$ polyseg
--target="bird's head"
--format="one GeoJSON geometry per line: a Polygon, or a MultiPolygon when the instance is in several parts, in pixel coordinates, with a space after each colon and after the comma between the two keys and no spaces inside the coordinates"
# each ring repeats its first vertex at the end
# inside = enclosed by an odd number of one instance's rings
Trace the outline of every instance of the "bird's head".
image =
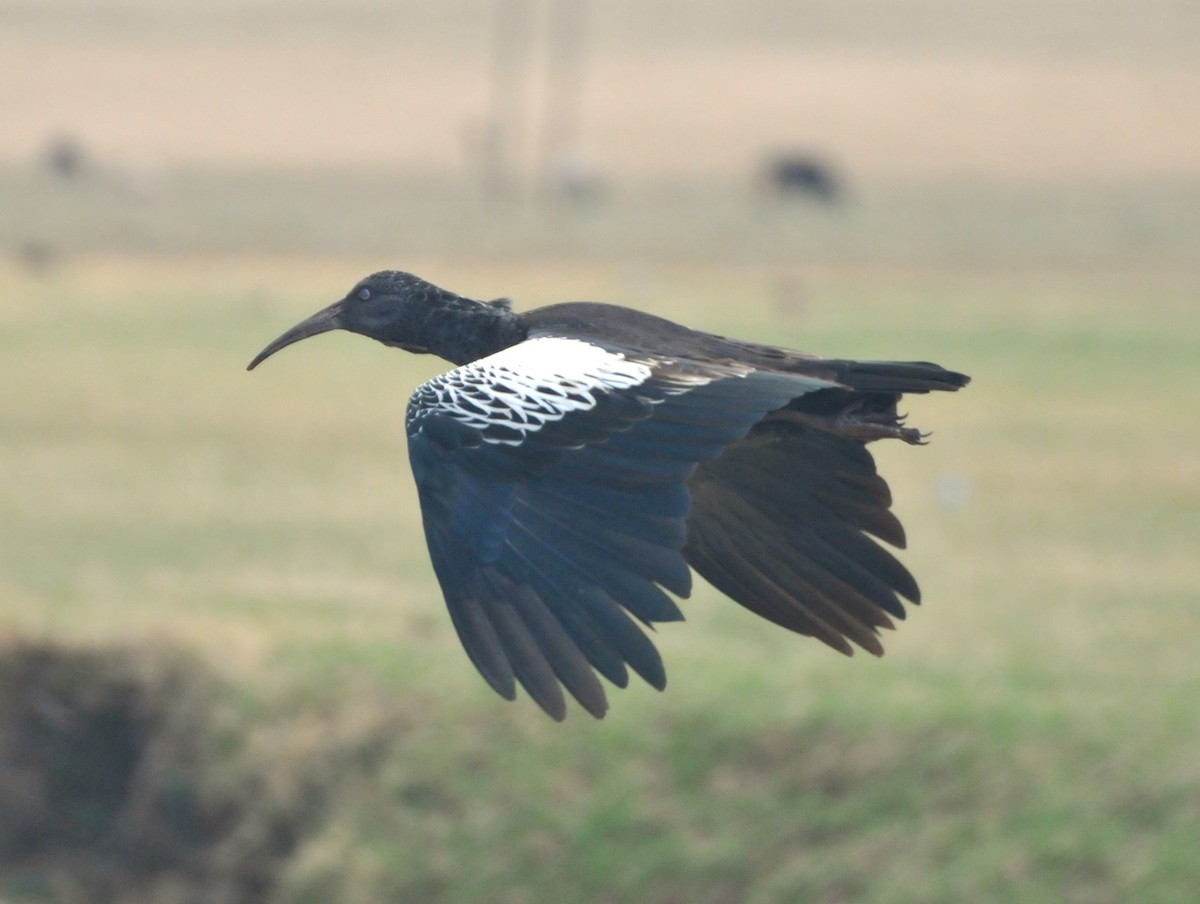
{"type": "Polygon", "coordinates": [[[306,338],[337,329],[347,330],[411,352],[423,353],[431,351],[423,339],[431,313],[452,301],[466,301],[409,273],[398,271],[381,271],[368,276],[356,284],[345,297],[323,309],[291,328],[265,347],[251,362],[246,369],[251,370],[268,357],[285,347],[306,338]]]}

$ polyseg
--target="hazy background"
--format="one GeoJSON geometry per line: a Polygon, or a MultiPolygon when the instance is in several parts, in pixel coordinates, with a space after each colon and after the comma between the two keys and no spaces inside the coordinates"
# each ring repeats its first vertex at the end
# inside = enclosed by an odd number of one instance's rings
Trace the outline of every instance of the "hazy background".
{"type": "Polygon", "coordinates": [[[1196,353],[1200,324],[1200,6],[1183,2],[631,2],[51,2],[0,2],[0,714],[0,900],[65,901],[1193,902],[1200,883],[1200,611],[1200,480],[1196,353]],[[338,334],[290,350],[249,376],[244,363],[271,338],[381,267],[404,268],[474,297],[512,296],[519,308],[576,297],[625,302],[704,328],[832,355],[936,360],[976,378],[963,394],[911,401],[912,423],[936,433],[928,449],[877,447],[926,597],[878,660],[841,657],[752,617],[702,585],[685,605],[688,622],[659,630],[671,686],[613,691],[609,718],[552,724],[529,703],[495,699],[460,652],[426,558],[404,446],[402,412],[411,388],[443,365],[338,334]],[[837,187],[832,199],[772,182],[769,168],[784,157],[810,162],[837,187]]]}

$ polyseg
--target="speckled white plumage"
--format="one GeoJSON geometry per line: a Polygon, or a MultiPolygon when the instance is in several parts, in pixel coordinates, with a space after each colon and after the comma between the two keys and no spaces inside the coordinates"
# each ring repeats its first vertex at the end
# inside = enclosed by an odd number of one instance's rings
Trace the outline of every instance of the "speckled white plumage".
{"type": "Polygon", "coordinates": [[[420,428],[421,417],[434,413],[453,418],[464,426],[483,431],[483,441],[518,446],[528,434],[571,413],[594,409],[599,393],[632,389],[647,382],[654,375],[651,366],[582,340],[554,337],[534,338],[438,376],[417,388],[408,407],[409,434],[420,428]]]}

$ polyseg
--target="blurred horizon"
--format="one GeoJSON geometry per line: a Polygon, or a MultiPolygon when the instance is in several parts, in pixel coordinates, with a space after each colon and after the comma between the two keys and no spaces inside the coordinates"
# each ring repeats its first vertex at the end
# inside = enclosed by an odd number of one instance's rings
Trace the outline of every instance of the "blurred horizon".
{"type": "Polygon", "coordinates": [[[1200,66],[1191,52],[1200,14],[1187,4],[990,4],[986,8],[945,2],[785,4],[516,2],[500,3],[259,2],[180,5],[156,0],[38,4],[0,1],[0,53],[17,76],[0,85],[6,128],[0,136],[0,242],[24,255],[230,253],[386,255],[397,264],[433,256],[760,261],[801,266],[1150,267],[1194,274],[1200,241],[1200,66]],[[774,160],[813,160],[839,180],[839,199],[782,198],[766,176],[774,160]],[[75,156],[75,175],[64,177],[51,169],[64,152],[75,156]]]}
{"type": "Polygon", "coordinates": [[[500,127],[516,173],[529,188],[550,150],[590,168],[615,185],[730,183],[750,188],[768,156],[798,150],[826,158],[858,186],[940,182],[1103,190],[1117,184],[1172,184],[1195,189],[1200,179],[1200,126],[1192,112],[1200,90],[1200,65],[1191,51],[1200,32],[1200,12],[1183,3],[1079,3],[1042,5],[1016,1],[971,8],[949,2],[787,4],[768,0],[733,6],[721,3],[498,3],[258,2],[183,5],[137,0],[97,5],[67,0],[53,4],[0,2],[0,51],[16,76],[0,86],[0,107],[6,114],[0,157],[6,167],[36,165],[55,136],[69,137],[97,164],[145,168],[156,173],[221,168],[299,173],[364,168],[474,184],[488,128],[500,127]],[[567,147],[546,148],[556,92],[569,88],[567,147]]]}

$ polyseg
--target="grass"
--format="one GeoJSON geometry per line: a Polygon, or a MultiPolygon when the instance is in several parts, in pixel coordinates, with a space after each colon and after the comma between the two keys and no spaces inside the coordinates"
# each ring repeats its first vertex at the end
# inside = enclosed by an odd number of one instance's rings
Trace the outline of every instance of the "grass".
{"type": "Polygon", "coordinates": [[[900,4],[630,3],[595,8],[581,138],[611,180],[605,203],[585,208],[479,204],[467,140],[486,109],[490,5],[319,3],[221,3],[169,11],[157,0],[122,0],[104,12],[76,0],[57,9],[0,2],[5,56],[24,77],[9,87],[0,159],[0,242],[43,270],[0,261],[0,632],[0,771],[0,899],[17,904],[54,901],[429,902],[1043,902],[1191,904],[1200,885],[1200,668],[1193,647],[1200,630],[1200,426],[1195,417],[1195,350],[1200,344],[1196,146],[1194,12],[1164,0],[1131,17],[1115,2],[1043,9],[1023,0],[977,10],[936,0],[900,4]],[[935,433],[929,448],[878,447],[926,598],[876,659],[844,659],[756,619],[702,586],[685,605],[688,622],[658,631],[671,686],[614,691],[609,718],[552,724],[527,701],[506,705],[475,676],[450,627],[424,549],[400,422],[409,390],[441,365],[337,334],[290,349],[250,376],[242,368],[265,342],[381,266],[401,266],[479,298],[511,292],[521,308],[571,297],[616,300],[720,332],[842,356],[928,358],[976,378],[961,395],[910,401],[911,422],[935,433]],[[790,146],[825,153],[849,176],[850,202],[835,209],[771,203],[753,183],[765,153],[790,146]],[[56,179],[36,162],[49,134],[76,135],[88,156],[81,179],[56,179]],[[125,795],[68,781],[118,775],[125,795]]]}
{"type": "MultiPolygon", "coordinates": [[[[609,719],[552,725],[529,705],[495,700],[458,650],[424,554],[399,419],[407,389],[438,365],[337,335],[291,351],[252,376],[241,370],[256,348],[365,270],[357,261],[214,258],[156,261],[86,258],[46,281],[0,271],[3,329],[0,379],[9,387],[0,455],[0,582],[6,631],[79,643],[184,646],[215,666],[239,704],[240,753],[216,777],[273,775],[271,795],[246,798],[303,828],[275,878],[274,900],[609,901],[1188,901],[1199,878],[1192,852],[1200,832],[1197,636],[1197,425],[1190,420],[1194,286],[1188,273],[980,274],[816,269],[800,312],[780,317],[768,266],[659,267],[654,276],[655,309],[705,327],[846,355],[926,357],[969,370],[977,380],[960,396],[912,401],[913,422],[936,433],[929,449],[879,448],[913,544],[906,558],[921,578],[928,600],[896,634],[883,661],[845,660],[761,623],[702,588],[687,605],[688,623],[659,631],[672,682],[664,696],[640,686],[616,694],[609,719]]],[[[629,276],[606,262],[567,266],[434,260],[413,267],[480,294],[520,286],[522,306],[572,293],[619,299],[629,276]]]]}

